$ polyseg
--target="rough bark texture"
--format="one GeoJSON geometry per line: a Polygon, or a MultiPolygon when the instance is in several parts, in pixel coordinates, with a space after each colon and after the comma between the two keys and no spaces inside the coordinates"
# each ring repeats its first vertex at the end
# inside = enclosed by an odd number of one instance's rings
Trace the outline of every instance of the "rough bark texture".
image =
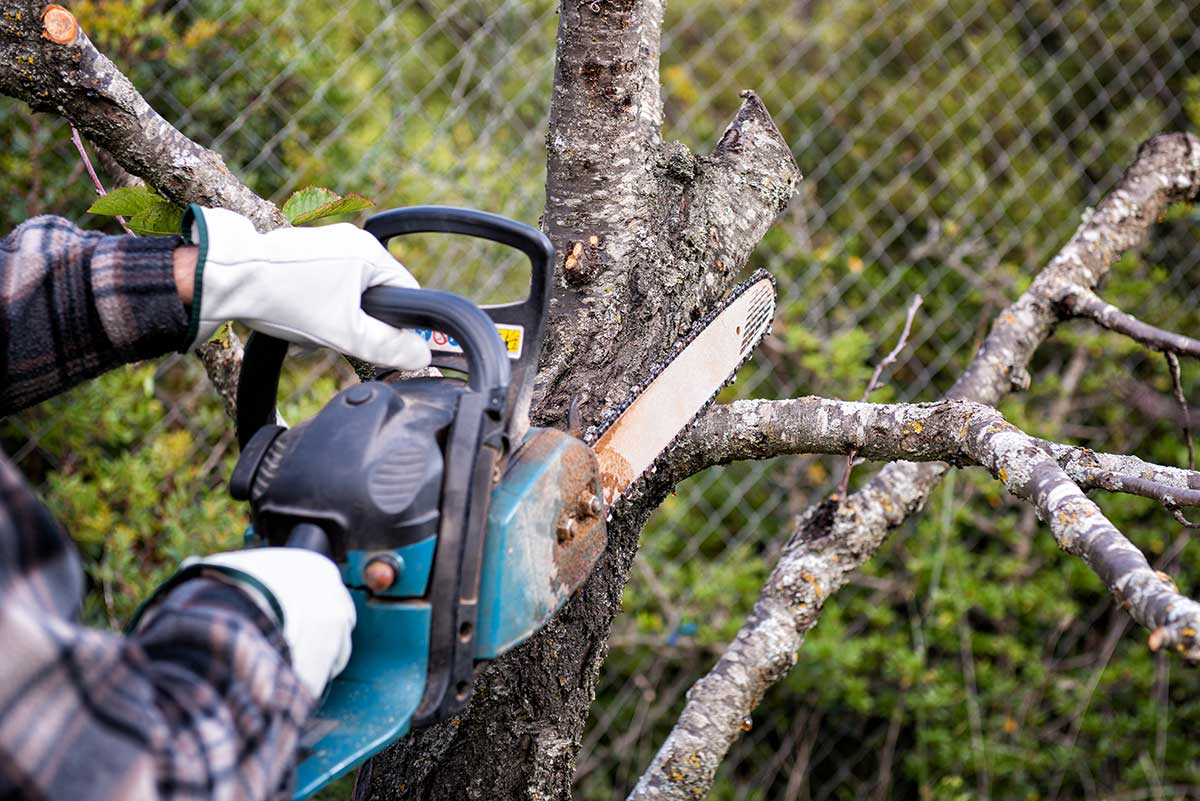
{"type": "Polygon", "coordinates": [[[605,0],[601,2],[561,2],[554,90],[549,120],[547,202],[542,225],[560,252],[559,289],[554,299],[537,395],[543,422],[561,422],[570,403],[577,398],[586,419],[595,419],[599,410],[618,404],[641,376],[629,366],[651,364],[734,283],[750,252],[793,195],[800,175],[787,145],[756,95],[744,91],[741,109],[711,153],[698,158],[679,142],[661,142],[662,111],[658,72],[658,43],[663,11],[661,0],[605,0]]]}
{"type": "MultiPolygon", "coordinates": [[[[543,424],[562,424],[575,398],[586,426],[621,401],[647,368],[735,283],[753,248],[788,202],[800,177],[791,152],[756,95],[745,92],[741,109],[709,156],[697,157],[680,143],[663,143],[657,51],[663,11],[661,0],[567,0],[561,3],[555,81],[549,122],[547,204],[542,223],[560,253],[556,288],[533,414],[543,424]]],[[[358,797],[373,799],[564,799],[570,796],[576,758],[611,626],[645,520],[669,488],[656,485],[627,496],[609,524],[609,548],[586,585],[540,634],[490,667],[478,683],[473,702],[461,718],[419,733],[374,759],[370,774],[359,781],[358,797]]]]}
{"type": "MultiPolygon", "coordinates": [[[[947,468],[946,464],[897,462],[884,467],[865,487],[842,501],[829,499],[802,514],[747,621],[714,668],[690,689],[685,710],[631,794],[631,799],[693,799],[706,793],[729,746],[742,734],[741,721],[754,710],[767,689],[789,672],[806,633],[816,622],[825,599],[844,584],[848,575],[873,555],[891,530],[920,508],[947,468]]],[[[1029,387],[1028,363],[1065,313],[1060,301],[1070,285],[1093,290],[1108,273],[1109,265],[1124,252],[1140,243],[1167,204],[1194,198],[1200,190],[1200,140],[1186,133],[1155,136],[1141,147],[1133,165],[1021,297],[998,316],[983,344],[947,396],[994,406],[1008,392],[1029,387]]],[[[688,447],[682,447],[673,477],[678,481],[688,475],[688,447]]],[[[1041,473],[1029,479],[1041,482],[1048,476],[1041,473]]]]}

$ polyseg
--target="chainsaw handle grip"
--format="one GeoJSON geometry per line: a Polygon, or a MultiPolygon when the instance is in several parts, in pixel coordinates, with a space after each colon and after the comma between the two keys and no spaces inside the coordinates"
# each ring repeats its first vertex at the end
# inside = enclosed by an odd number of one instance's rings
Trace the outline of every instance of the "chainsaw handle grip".
{"type": "Polygon", "coordinates": [[[361,307],[369,314],[397,328],[425,328],[441,330],[458,341],[464,352],[468,367],[468,386],[474,391],[484,395],[490,409],[501,411],[511,378],[511,370],[506,347],[489,316],[472,302],[458,295],[442,291],[380,286],[365,291],[361,307]]]}
{"type": "Polygon", "coordinates": [[[286,543],[286,547],[299,548],[316,552],[332,560],[333,556],[329,538],[323,529],[311,522],[300,522],[293,528],[286,543]]]}
{"type": "MultiPolygon", "coordinates": [[[[503,417],[511,378],[511,371],[506,348],[489,316],[465,298],[443,291],[380,286],[368,290],[362,297],[362,308],[369,314],[399,328],[436,328],[455,338],[463,349],[468,368],[468,387],[483,397],[484,407],[496,419],[503,417]]],[[[257,430],[276,421],[275,407],[280,374],[288,346],[285,341],[255,331],[246,343],[238,385],[236,423],[239,446],[243,449],[257,430]]]]}
{"type": "Polygon", "coordinates": [[[365,222],[364,229],[376,237],[382,244],[394,237],[417,233],[447,233],[465,235],[496,242],[519,250],[527,256],[531,264],[530,298],[537,309],[545,309],[548,303],[554,259],[554,249],[548,238],[538,229],[492,213],[472,209],[444,206],[416,206],[387,210],[374,215],[365,222]]]}

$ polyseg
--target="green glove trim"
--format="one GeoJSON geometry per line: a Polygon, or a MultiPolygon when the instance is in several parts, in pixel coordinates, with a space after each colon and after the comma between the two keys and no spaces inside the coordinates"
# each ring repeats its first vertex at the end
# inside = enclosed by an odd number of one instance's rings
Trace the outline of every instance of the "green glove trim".
{"type": "Polygon", "coordinates": [[[194,275],[193,292],[188,329],[183,346],[179,352],[185,353],[190,350],[199,330],[201,319],[200,315],[203,285],[203,275],[208,249],[208,232],[202,208],[197,203],[188,205],[182,218],[181,233],[187,244],[198,245],[199,250],[194,275]],[[193,242],[191,236],[193,223],[198,230],[198,242],[193,242]]]}
{"type": "MultiPolygon", "coordinates": [[[[189,566],[180,570],[154,591],[150,598],[140,605],[126,629],[127,633],[135,632],[142,619],[151,608],[174,589],[188,580],[205,577],[208,572],[215,572],[224,575],[234,582],[244,584],[261,593],[268,603],[278,625],[282,631],[285,619],[282,608],[272,592],[257,578],[241,570],[221,565],[206,564],[201,562],[189,566]]],[[[250,600],[258,606],[252,597],[250,600]]]]}

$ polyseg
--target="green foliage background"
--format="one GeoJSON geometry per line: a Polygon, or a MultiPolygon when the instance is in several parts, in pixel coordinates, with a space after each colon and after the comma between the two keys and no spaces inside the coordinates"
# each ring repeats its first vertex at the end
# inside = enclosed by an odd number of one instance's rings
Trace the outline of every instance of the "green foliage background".
{"type": "MultiPolygon", "coordinates": [[[[998,309],[1022,290],[1151,133],[1200,124],[1200,9],[1195,2],[917,0],[883,6],[864,0],[671,0],[662,67],[669,133],[703,152],[717,139],[744,86],[759,89],[807,176],[801,195],[754,256],[782,281],[776,333],[729,395],[858,397],[877,359],[890,348],[913,292],[926,296],[909,352],[875,400],[932,399],[954,379],[998,309]]],[[[1039,522],[983,474],[952,474],[917,521],[901,529],[855,583],[832,600],[790,677],[767,696],[720,775],[714,798],[1200,798],[1200,679],[1176,660],[1155,657],[1085,566],[1060,554],[1039,522]]],[[[543,203],[543,122],[548,104],[555,17],[548,3],[237,3],[92,0],[72,5],[92,40],[120,64],[166,116],[215,149],[258,191],[280,200],[309,183],[366,194],[383,207],[428,202],[468,204],[535,221],[543,203]]],[[[92,583],[85,614],[92,624],[117,626],[184,555],[236,546],[246,519],[222,489],[232,463],[229,425],[193,359],[171,358],[121,370],[3,423],[3,442],[81,544],[92,583]]],[[[786,535],[793,514],[832,490],[841,460],[804,457],[712,471],[681,486],[647,529],[587,735],[578,784],[582,799],[622,798],[667,731],[686,690],[737,630],[786,535]]],[[[1120,339],[1074,324],[1063,327],[1037,357],[1031,390],[1004,403],[1003,412],[1029,432],[1172,464],[1188,462],[1178,425],[1160,410],[1171,389],[1164,361],[1120,339]]],[[[0,228],[48,210],[113,230],[111,221],[84,214],[94,197],[60,121],[2,100],[0,228]]],[[[1104,297],[1149,321],[1184,333],[1197,330],[1196,213],[1179,207],[1161,224],[1149,249],[1118,262],[1104,297]]],[[[1097,496],[1108,515],[1193,595],[1200,591],[1196,546],[1170,517],[1145,500],[1097,496]]],[[[399,253],[427,285],[477,288],[481,300],[513,283],[490,256],[422,240],[399,253]]],[[[299,359],[286,388],[285,417],[301,420],[353,375],[335,359],[299,359]]],[[[1184,388],[1195,398],[1200,376],[1186,363],[1184,388]]]]}

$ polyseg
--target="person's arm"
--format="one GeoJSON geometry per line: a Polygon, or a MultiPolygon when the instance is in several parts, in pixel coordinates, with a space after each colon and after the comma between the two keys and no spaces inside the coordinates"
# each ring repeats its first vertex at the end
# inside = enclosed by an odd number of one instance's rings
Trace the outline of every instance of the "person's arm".
{"type": "Polygon", "coordinates": [[[184,243],[180,237],[111,236],[83,231],[63,218],[45,216],[30,219],[0,241],[0,414],[6,414],[49,397],[120,364],[160,355],[184,347],[190,316],[176,284],[176,274],[187,274],[186,265],[176,269],[176,253],[184,243]]]}
{"type": "MultiPolygon", "coordinates": [[[[0,458],[0,798],[67,799],[82,801],[207,801],[212,798],[285,801],[290,798],[300,730],[319,692],[308,687],[277,616],[235,580],[206,569],[164,590],[127,636],[84,628],[74,621],[82,589],[82,574],[69,541],[5,459],[0,458]]],[[[332,640],[348,636],[349,625],[324,632],[316,619],[311,634],[332,640]]],[[[349,603],[335,574],[326,604],[349,603]]],[[[308,593],[320,597],[323,586],[309,580],[308,593]]]]}
{"type": "Polygon", "coordinates": [[[350,224],[257,232],[248,219],[231,211],[192,206],[184,213],[182,237],[109,236],[83,231],[60,217],[35,217],[0,242],[0,415],[28,406],[115,366],[199,345],[229,319],[291,342],[328,347],[375,364],[413,371],[428,365],[430,354],[425,340],[412,331],[401,331],[361,311],[361,293],[374,286],[417,287],[417,282],[372,235],[350,224]]]}

